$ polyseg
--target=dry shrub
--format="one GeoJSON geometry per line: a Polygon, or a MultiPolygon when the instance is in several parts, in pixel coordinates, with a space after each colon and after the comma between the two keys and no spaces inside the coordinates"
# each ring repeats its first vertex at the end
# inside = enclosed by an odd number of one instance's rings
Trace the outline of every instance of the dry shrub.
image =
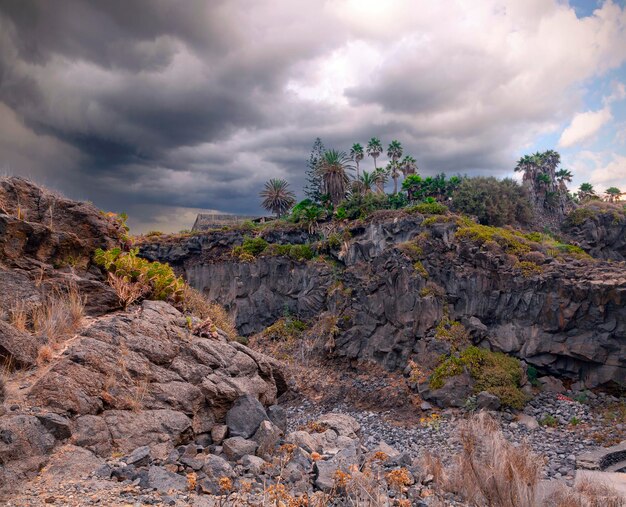
{"type": "Polygon", "coordinates": [[[9,323],[15,328],[20,331],[24,332],[28,332],[29,312],[26,305],[23,301],[17,301],[9,310],[9,323]]]}
{"type": "Polygon", "coordinates": [[[542,461],[525,445],[516,447],[507,441],[500,430],[497,422],[485,413],[481,412],[460,424],[460,438],[462,450],[457,463],[450,473],[449,487],[472,504],[505,507],[535,507],[536,489],[540,479],[542,461]]]}
{"type": "Polygon", "coordinates": [[[626,500],[614,489],[601,482],[585,479],[580,481],[572,488],[568,488],[563,486],[547,497],[543,503],[544,507],[624,507],[626,504],[626,500]]]}
{"type": "Polygon", "coordinates": [[[223,307],[217,303],[209,300],[201,293],[197,290],[185,284],[182,293],[179,305],[177,305],[182,312],[196,316],[203,321],[211,320],[212,324],[226,333],[231,340],[237,339],[238,333],[234,321],[223,307]]]}
{"type": "Polygon", "coordinates": [[[36,361],[39,366],[43,366],[51,361],[53,356],[53,348],[48,345],[44,345],[39,349],[36,361]]]}
{"type": "Polygon", "coordinates": [[[108,283],[115,291],[118,298],[124,309],[133,303],[145,296],[150,290],[149,286],[139,281],[135,282],[129,281],[126,277],[117,275],[109,271],[108,276],[108,283]]]}
{"type": "Polygon", "coordinates": [[[51,344],[57,344],[73,335],[81,325],[84,312],[84,301],[75,285],[70,285],[65,289],[56,289],[49,293],[43,304],[34,309],[32,314],[33,328],[34,332],[46,336],[51,344]]]}
{"type": "Polygon", "coordinates": [[[558,489],[543,499],[541,493],[538,489],[543,462],[542,458],[534,454],[527,445],[515,446],[505,439],[497,422],[485,412],[481,412],[459,424],[459,435],[462,449],[454,464],[448,467],[443,467],[439,459],[427,453],[422,459],[422,469],[424,473],[433,475],[434,484],[440,493],[453,493],[471,505],[485,505],[495,507],[624,507],[626,504],[618,492],[601,483],[589,480],[581,481],[572,488],[560,483],[558,489]]]}

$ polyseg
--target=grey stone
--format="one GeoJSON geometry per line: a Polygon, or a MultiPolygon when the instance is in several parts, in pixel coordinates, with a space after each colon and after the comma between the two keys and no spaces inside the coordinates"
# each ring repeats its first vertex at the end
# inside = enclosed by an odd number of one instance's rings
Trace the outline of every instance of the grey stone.
{"type": "Polygon", "coordinates": [[[151,458],[150,449],[148,446],[141,446],[132,451],[130,454],[122,458],[121,460],[129,465],[133,465],[137,467],[145,466],[149,464],[151,458]]]}
{"type": "Polygon", "coordinates": [[[257,455],[266,460],[270,460],[283,432],[270,421],[262,421],[252,438],[258,445],[256,452],[257,455]]]}
{"type": "Polygon", "coordinates": [[[260,475],[263,469],[267,462],[260,457],[252,455],[246,455],[241,458],[241,463],[244,469],[255,475],[260,475]]]}
{"type": "Polygon", "coordinates": [[[71,423],[69,419],[58,414],[52,413],[48,413],[46,414],[39,414],[36,416],[45,428],[58,440],[65,440],[71,437],[72,434],[71,429],[71,423]]]}
{"type": "Polygon", "coordinates": [[[221,444],[226,437],[228,433],[228,426],[219,424],[214,426],[211,430],[211,436],[213,443],[217,445],[221,444]]]}
{"type": "Polygon", "coordinates": [[[230,435],[236,437],[250,438],[255,432],[263,420],[267,420],[268,417],[264,408],[257,398],[251,395],[246,395],[237,399],[226,415],[226,424],[228,427],[230,435]]]}
{"type": "Polygon", "coordinates": [[[230,461],[237,461],[245,455],[250,454],[255,454],[258,445],[255,441],[247,440],[242,437],[237,436],[226,439],[223,443],[223,451],[229,460],[230,461]]]}
{"type": "Polygon", "coordinates": [[[273,405],[267,408],[267,413],[271,422],[284,432],[286,432],[287,428],[287,414],[284,408],[278,405],[273,405]]]}
{"type": "Polygon", "coordinates": [[[565,388],[561,380],[551,376],[546,376],[538,378],[539,382],[543,391],[553,393],[564,393],[566,389],[565,388]]]}
{"type": "Polygon", "coordinates": [[[352,438],[356,437],[360,429],[360,424],[353,417],[346,414],[332,412],[323,415],[317,419],[317,423],[325,425],[332,429],[340,436],[346,436],[352,438]]]}
{"type": "Polygon", "coordinates": [[[500,399],[496,396],[486,391],[480,391],[476,396],[476,404],[479,409],[482,409],[494,411],[500,409],[500,399]]]}
{"type": "Polygon", "coordinates": [[[186,491],[188,487],[187,479],[180,475],[168,471],[162,467],[152,466],[148,470],[148,474],[147,478],[148,482],[148,486],[162,492],[168,492],[172,490],[186,491]]]}

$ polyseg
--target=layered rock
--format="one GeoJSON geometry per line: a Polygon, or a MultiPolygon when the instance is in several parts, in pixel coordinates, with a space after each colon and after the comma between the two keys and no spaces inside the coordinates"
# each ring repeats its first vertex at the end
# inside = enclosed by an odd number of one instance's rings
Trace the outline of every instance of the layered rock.
{"type": "Polygon", "coordinates": [[[243,335],[257,332],[283,315],[286,309],[304,318],[316,315],[336,318],[340,331],[334,342],[335,354],[356,359],[373,359],[390,369],[403,368],[413,354],[426,363],[427,355],[444,353],[429,339],[443,317],[460,321],[469,329],[475,342],[516,355],[546,372],[580,378],[590,387],[626,380],[626,271],[623,265],[581,260],[558,261],[543,258],[540,273],[523,274],[508,254],[490,252],[455,237],[456,223],[452,221],[423,225],[424,216],[396,214],[351,226],[352,239],[335,254],[342,268],[323,262],[296,262],[284,256],[261,256],[251,262],[238,262],[224,255],[224,248],[216,256],[211,234],[179,241],[174,244],[154,244],[145,246],[142,251],[149,257],[167,261],[175,249],[177,266],[190,283],[230,308],[243,335]],[[398,246],[425,234],[421,263],[426,272],[420,272],[398,246]]]}
{"type": "Polygon", "coordinates": [[[573,212],[563,224],[563,230],[573,241],[594,257],[619,261],[626,261],[626,208],[624,203],[617,203],[613,204],[600,202],[596,203],[592,202],[573,212]]]}
{"type": "Polygon", "coordinates": [[[53,446],[65,442],[82,447],[101,457],[107,457],[113,451],[129,452],[140,446],[150,446],[154,455],[166,456],[173,447],[204,435],[210,440],[210,433],[216,422],[223,421],[233,403],[242,396],[250,396],[262,404],[271,405],[287,386],[277,362],[226,338],[221,332],[218,339],[196,337],[189,331],[186,320],[176,309],[164,302],[145,301],[136,312],[115,314],[101,317],[71,342],[62,356],[37,376],[35,382],[24,393],[27,414],[0,417],[0,426],[6,438],[0,452],[4,465],[2,469],[3,478],[25,477],[36,472],[53,446]],[[18,424],[29,428],[28,443],[12,437],[18,424]]]}

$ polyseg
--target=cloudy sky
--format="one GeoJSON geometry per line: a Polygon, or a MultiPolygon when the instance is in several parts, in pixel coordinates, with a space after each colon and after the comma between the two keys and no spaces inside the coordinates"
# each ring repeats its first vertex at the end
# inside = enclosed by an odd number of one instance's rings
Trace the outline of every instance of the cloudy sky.
{"type": "Polygon", "coordinates": [[[305,167],[314,138],[320,136],[327,147],[349,150],[350,144],[377,136],[386,144],[396,137],[417,160],[421,174],[446,173],[510,175],[516,159],[527,152],[555,147],[575,176],[574,186],[590,180],[600,191],[614,184],[626,191],[626,8],[623,1],[545,0],[203,0],[53,0],[1,0],[0,5],[0,172],[29,176],[74,198],[90,200],[106,210],[129,212],[134,232],[155,228],[169,232],[190,226],[198,209],[259,214],[258,191],[269,177],[285,177],[300,196],[305,167]]]}

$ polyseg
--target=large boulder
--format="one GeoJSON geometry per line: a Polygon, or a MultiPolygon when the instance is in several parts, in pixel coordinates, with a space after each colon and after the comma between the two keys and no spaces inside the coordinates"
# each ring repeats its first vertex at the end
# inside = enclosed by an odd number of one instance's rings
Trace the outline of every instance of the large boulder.
{"type": "Polygon", "coordinates": [[[240,436],[247,439],[251,437],[257,430],[262,421],[269,419],[263,406],[255,396],[247,395],[237,399],[226,415],[226,424],[229,430],[229,434],[233,436],[240,436]]]}

